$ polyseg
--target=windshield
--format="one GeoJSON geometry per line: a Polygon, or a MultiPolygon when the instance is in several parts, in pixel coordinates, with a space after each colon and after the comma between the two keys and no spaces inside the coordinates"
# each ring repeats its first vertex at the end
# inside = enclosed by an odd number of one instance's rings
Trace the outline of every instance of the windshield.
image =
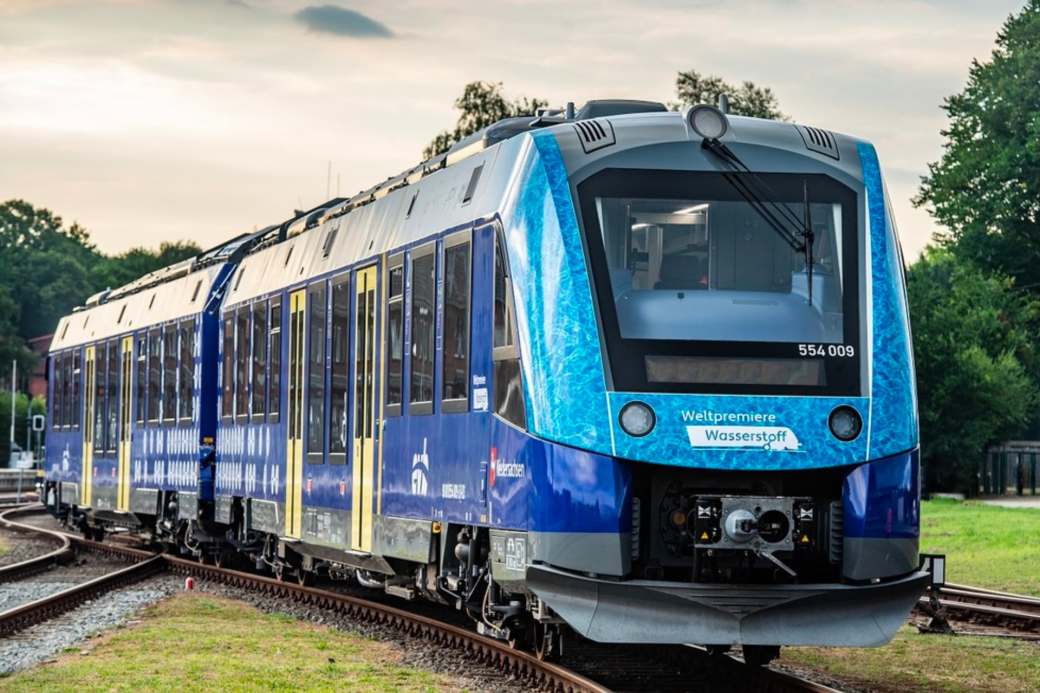
{"type": "Polygon", "coordinates": [[[721,173],[612,170],[598,174],[580,186],[586,232],[616,384],[619,380],[643,389],[705,389],[719,392],[718,385],[749,388],[854,390],[858,382],[855,365],[858,341],[855,199],[848,188],[820,175],[759,174],[770,203],[786,207],[800,226],[790,229],[797,242],[784,237],[721,173]],[[802,241],[806,219],[813,232],[811,273],[802,241]]]}

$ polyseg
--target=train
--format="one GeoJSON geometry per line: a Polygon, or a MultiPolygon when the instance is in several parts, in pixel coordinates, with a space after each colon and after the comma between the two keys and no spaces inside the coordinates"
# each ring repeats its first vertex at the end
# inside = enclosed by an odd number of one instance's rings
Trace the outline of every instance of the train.
{"type": "Polygon", "coordinates": [[[786,645],[878,647],[892,639],[929,581],[918,556],[920,483],[915,381],[902,254],[876,150],[865,140],[806,125],[736,116],[708,104],[677,111],[649,101],[602,100],[500,121],[456,143],[451,149],[352,197],[334,199],[90,299],[58,324],[49,355],[48,427],[43,497],[51,513],[90,536],[129,530],[176,551],[221,564],[239,560],[286,580],[343,579],[408,600],[427,600],[465,611],[481,632],[549,657],[559,656],[565,635],[612,643],[693,643],[718,653],[740,645],[748,662],[767,663],[786,645]]]}

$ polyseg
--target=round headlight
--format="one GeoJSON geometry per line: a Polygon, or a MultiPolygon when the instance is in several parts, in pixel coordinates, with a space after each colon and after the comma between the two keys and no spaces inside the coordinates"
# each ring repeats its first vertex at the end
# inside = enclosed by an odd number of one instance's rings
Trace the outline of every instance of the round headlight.
{"type": "Polygon", "coordinates": [[[650,433],[655,426],[656,418],[652,409],[644,403],[638,401],[634,401],[626,404],[620,411],[619,420],[622,429],[631,436],[641,437],[650,433]]]}
{"type": "Polygon", "coordinates": [[[828,423],[831,431],[837,438],[843,441],[850,441],[855,439],[859,434],[862,428],[862,421],[857,411],[851,407],[847,406],[839,406],[831,412],[828,423]]]}
{"type": "Polygon", "coordinates": [[[687,114],[687,120],[691,128],[703,138],[713,140],[721,138],[728,131],[728,121],[725,115],[716,107],[708,105],[698,105],[691,108],[687,114]]]}

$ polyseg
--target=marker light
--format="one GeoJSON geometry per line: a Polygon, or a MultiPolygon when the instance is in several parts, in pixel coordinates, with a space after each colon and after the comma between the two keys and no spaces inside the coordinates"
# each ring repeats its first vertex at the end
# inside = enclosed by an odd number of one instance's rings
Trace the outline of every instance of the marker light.
{"type": "Polygon", "coordinates": [[[643,437],[652,431],[656,422],[656,418],[652,409],[644,403],[638,401],[634,401],[626,404],[621,410],[619,417],[620,425],[625,432],[634,437],[643,437]]]}
{"type": "Polygon", "coordinates": [[[728,119],[719,109],[709,105],[698,105],[691,108],[686,115],[687,121],[692,129],[703,138],[710,140],[720,139],[728,131],[728,119]]]}
{"type": "Polygon", "coordinates": [[[829,426],[832,433],[839,439],[847,442],[855,439],[860,433],[862,426],[862,422],[860,416],[856,410],[851,407],[842,405],[833,410],[829,417],[829,426]]]}

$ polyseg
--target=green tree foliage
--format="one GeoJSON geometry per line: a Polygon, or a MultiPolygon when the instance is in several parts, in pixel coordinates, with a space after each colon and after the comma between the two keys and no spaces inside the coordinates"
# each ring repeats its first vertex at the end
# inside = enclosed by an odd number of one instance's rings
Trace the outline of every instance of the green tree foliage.
{"type": "Polygon", "coordinates": [[[203,251],[197,244],[190,242],[162,242],[158,252],[137,246],[119,255],[103,258],[94,269],[96,284],[109,288],[122,286],[138,278],[156,270],[196,256],[203,251]]]}
{"type": "Polygon", "coordinates": [[[1027,292],[1017,291],[1009,277],[988,276],[947,248],[929,248],[909,270],[907,278],[918,384],[922,450],[928,488],[940,490],[958,490],[974,495],[976,468],[989,444],[1022,434],[1029,423],[1040,394],[1036,384],[1037,359],[1033,338],[1040,313],[1040,306],[1027,292]]]}
{"type": "Polygon", "coordinates": [[[714,75],[704,75],[693,69],[677,73],[676,90],[679,103],[674,106],[678,108],[701,104],[716,104],[721,93],[728,96],[729,112],[733,114],[775,120],[787,120],[788,118],[779,108],[779,101],[770,87],[760,87],[749,81],[744,81],[737,87],[714,75]]]}
{"type": "Polygon", "coordinates": [[[454,130],[440,132],[423,151],[424,160],[430,158],[446,151],[453,145],[467,136],[505,118],[526,115],[534,115],[537,109],[547,107],[547,102],[540,99],[523,97],[512,101],[503,96],[501,83],[477,81],[466,85],[461,96],[453,103],[460,114],[454,130]]]}
{"type": "Polygon", "coordinates": [[[1014,277],[1017,285],[1037,291],[1040,287],[1040,0],[1029,0],[1021,12],[1007,19],[997,37],[996,46],[988,63],[973,61],[965,90],[947,99],[944,106],[949,118],[943,155],[939,161],[930,165],[915,204],[924,205],[947,230],[937,240],[951,246],[984,268],[1014,277]]]}

